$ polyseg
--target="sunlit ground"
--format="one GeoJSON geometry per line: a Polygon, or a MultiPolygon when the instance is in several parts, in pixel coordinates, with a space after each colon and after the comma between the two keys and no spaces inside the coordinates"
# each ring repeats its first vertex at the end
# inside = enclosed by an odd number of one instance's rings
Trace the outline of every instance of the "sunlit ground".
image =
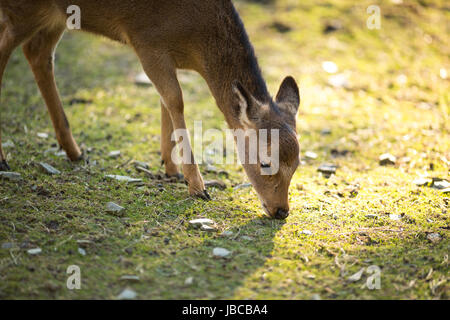
{"type": "MultiPolygon", "coordinates": [[[[204,172],[205,179],[223,180],[229,187],[223,191],[211,189],[212,201],[206,202],[189,198],[185,184],[151,179],[134,169],[133,160],[149,162],[152,173],[162,172],[159,153],[160,117],[159,97],[153,87],[135,86],[134,79],[141,69],[131,50],[107,40],[84,34],[68,33],[61,42],[56,57],[58,84],[76,140],[88,153],[90,164],[71,163],[64,157],[55,155],[55,136],[43,103],[22,53],[18,49],[10,61],[4,80],[1,115],[3,143],[15,145],[5,148],[10,166],[24,178],[19,182],[0,179],[0,298],[115,298],[127,287],[137,293],[137,298],[160,299],[226,299],[351,299],[449,299],[449,195],[435,188],[416,186],[413,181],[422,177],[449,179],[450,144],[449,127],[449,9],[445,1],[405,1],[401,4],[381,1],[382,29],[370,31],[366,26],[368,1],[300,1],[280,1],[274,6],[239,2],[238,7],[254,45],[271,92],[275,94],[284,76],[293,75],[301,85],[302,102],[298,119],[298,130],[304,163],[296,172],[290,188],[291,214],[286,221],[273,221],[264,217],[254,191],[250,188],[232,189],[248,180],[240,166],[216,166],[227,171],[230,176],[204,172]],[[190,228],[188,221],[198,217],[212,218],[218,225],[218,232],[209,233],[190,228]],[[81,269],[82,285],[80,290],[66,289],[67,268],[77,264],[81,269]],[[142,178],[145,184],[141,187],[105,179],[106,174],[118,174],[142,178]],[[336,175],[326,179],[316,169],[324,162],[338,165],[336,175]],[[120,216],[106,212],[105,205],[111,200],[127,209],[120,216]],[[216,259],[211,254],[214,247],[223,247],[233,252],[228,259],[216,259]],[[397,158],[396,165],[380,166],[378,156],[389,152],[397,158]],[[380,271],[380,288],[371,290],[370,266],[380,271]],[[48,175],[37,165],[41,160],[63,172],[55,176],[48,175]],[[333,74],[327,73],[322,64],[326,61],[334,62],[339,69],[333,74]],[[115,160],[107,156],[112,150],[121,150],[121,156],[115,160]],[[316,160],[303,157],[307,151],[317,153],[316,160]],[[31,255],[27,250],[41,247],[41,254],[31,255]],[[337,30],[325,33],[326,25],[337,26],[337,30]],[[37,133],[49,133],[49,138],[40,138],[37,133]],[[225,230],[234,232],[231,236],[221,236],[225,230]],[[74,98],[87,102],[70,104],[74,98]]],[[[181,73],[188,126],[201,119],[204,129],[227,127],[203,80],[195,74],[181,73]]]]}

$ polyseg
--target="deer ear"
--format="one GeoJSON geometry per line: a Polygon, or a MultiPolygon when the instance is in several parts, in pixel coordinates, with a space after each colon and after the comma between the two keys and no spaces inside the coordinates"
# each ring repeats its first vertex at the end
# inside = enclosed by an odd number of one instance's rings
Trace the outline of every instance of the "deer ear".
{"type": "Polygon", "coordinates": [[[291,114],[295,117],[298,111],[300,103],[300,95],[298,86],[296,82],[293,77],[289,76],[284,79],[281,85],[278,93],[276,97],[276,101],[279,106],[282,110],[291,114]]]}
{"type": "Polygon", "coordinates": [[[258,115],[257,114],[259,109],[258,107],[258,103],[254,97],[245,89],[239,81],[234,81],[232,84],[232,89],[235,97],[236,105],[236,117],[240,120],[241,124],[247,127],[251,126],[254,121],[258,119],[258,115]]]}

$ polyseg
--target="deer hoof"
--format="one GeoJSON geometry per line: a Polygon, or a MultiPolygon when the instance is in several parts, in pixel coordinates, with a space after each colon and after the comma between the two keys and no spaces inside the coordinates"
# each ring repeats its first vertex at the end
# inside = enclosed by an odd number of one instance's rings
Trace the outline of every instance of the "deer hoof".
{"type": "Polygon", "coordinates": [[[73,159],[71,157],[70,159],[75,162],[82,161],[88,159],[85,157],[85,153],[83,152],[81,152],[78,156],[74,156],[73,159]]]}
{"type": "Polygon", "coordinates": [[[0,171],[10,171],[11,169],[7,163],[6,160],[2,160],[0,163],[0,171]]]}
{"type": "Polygon", "coordinates": [[[67,156],[72,162],[76,162],[80,161],[85,160],[85,155],[84,151],[77,149],[73,151],[69,150],[69,151],[61,147],[61,144],[60,146],[60,150],[64,150],[65,151],[67,156]]]}
{"type": "Polygon", "coordinates": [[[210,195],[209,194],[205,189],[204,191],[196,195],[196,197],[200,198],[201,199],[206,201],[210,201],[211,199],[210,195]]]}
{"type": "Polygon", "coordinates": [[[204,190],[203,192],[204,198],[204,200],[206,200],[210,201],[211,199],[211,197],[207,191],[208,190],[204,190]]]}
{"type": "Polygon", "coordinates": [[[191,193],[191,196],[193,196],[200,199],[207,201],[210,201],[211,199],[211,198],[207,191],[205,190],[203,190],[203,191],[195,193],[191,193]]]}

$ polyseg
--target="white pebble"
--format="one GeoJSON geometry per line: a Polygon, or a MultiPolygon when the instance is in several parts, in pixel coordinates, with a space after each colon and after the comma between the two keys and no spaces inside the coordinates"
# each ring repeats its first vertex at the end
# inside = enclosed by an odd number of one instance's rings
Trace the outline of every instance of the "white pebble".
{"type": "Polygon", "coordinates": [[[228,250],[223,248],[214,248],[213,251],[213,256],[218,257],[224,258],[229,256],[232,253],[228,250]]]}
{"type": "Polygon", "coordinates": [[[42,251],[42,249],[40,248],[35,248],[27,250],[28,253],[32,255],[36,255],[41,253],[42,251]]]}
{"type": "Polygon", "coordinates": [[[327,72],[332,74],[338,72],[338,67],[334,62],[330,61],[324,61],[322,64],[322,66],[323,70],[327,72]]]}
{"type": "Polygon", "coordinates": [[[137,297],[137,293],[134,290],[130,289],[126,289],[122,291],[117,298],[117,299],[122,300],[126,300],[135,299],[137,297]]]}

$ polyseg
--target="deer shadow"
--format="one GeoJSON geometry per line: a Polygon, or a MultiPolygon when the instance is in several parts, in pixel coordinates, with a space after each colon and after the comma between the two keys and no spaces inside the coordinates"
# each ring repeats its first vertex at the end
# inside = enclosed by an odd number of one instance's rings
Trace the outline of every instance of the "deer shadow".
{"type": "MultiPolygon", "coordinates": [[[[139,293],[139,298],[158,299],[233,299],[238,290],[245,284],[246,279],[266,264],[267,260],[271,258],[275,247],[274,237],[286,222],[267,218],[255,217],[243,224],[235,226],[224,231],[215,233],[208,233],[190,226],[186,220],[181,227],[188,233],[188,239],[195,238],[184,244],[176,242],[177,234],[176,230],[171,236],[164,233],[162,246],[151,253],[151,258],[159,261],[156,265],[150,263],[151,267],[145,269],[146,276],[136,289],[139,293]],[[217,257],[213,255],[214,248],[226,248],[230,253],[228,257],[217,257]],[[199,236],[203,238],[197,242],[199,236]]],[[[161,239],[152,239],[147,241],[161,241],[161,239]]]]}

